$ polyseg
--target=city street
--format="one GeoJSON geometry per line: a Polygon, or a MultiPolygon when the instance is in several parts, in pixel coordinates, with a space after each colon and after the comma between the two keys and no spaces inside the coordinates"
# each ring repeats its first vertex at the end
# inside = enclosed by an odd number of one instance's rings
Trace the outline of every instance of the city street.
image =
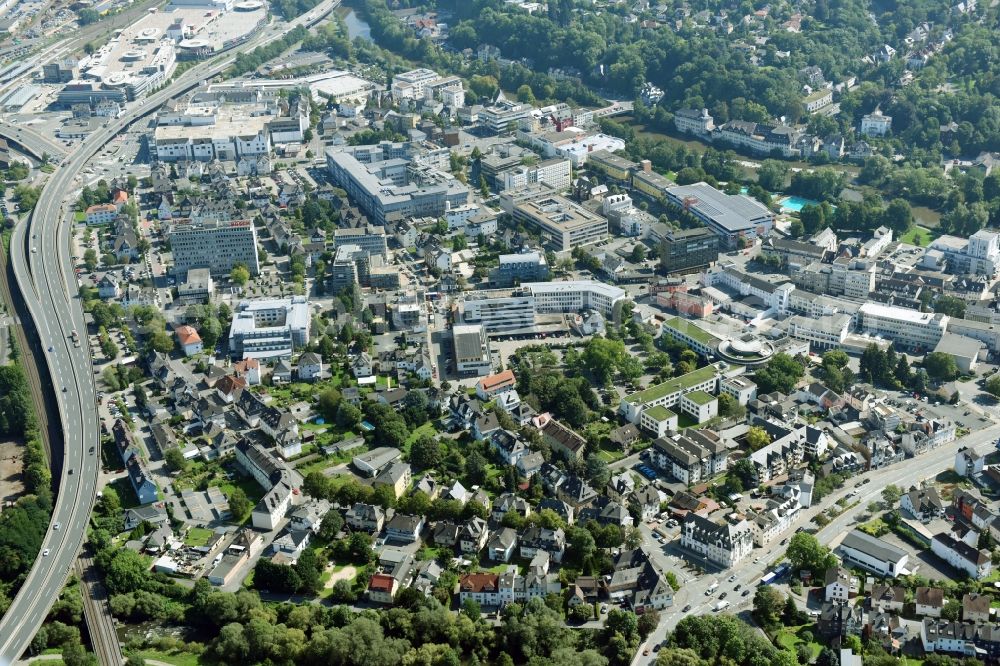
{"type": "Polygon", "coordinates": [[[780,559],[785,548],[781,540],[792,535],[797,527],[809,527],[813,518],[850,492],[857,492],[850,503],[858,507],[845,511],[815,534],[821,543],[834,548],[856,521],[855,515],[871,502],[881,500],[881,490],[889,484],[907,488],[953,467],[955,452],[964,445],[982,453],[989,451],[1000,434],[1000,425],[992,425],[957,441],[900,463],[853,477],[852,482],[823,499],[821,503],[803,511],[785,534],[761,549],[754,549],[751,560],[740,563],[734,571],[692,577],[690,570],[685,570],[679,557],[678,539],[660,547],[651,537],[646,527],[641,528],[654,559],[665,571],[675,571],[682,586],[675,596],[673,606],[661,612],[661,623],[638,651],[633,666],[655,663],[656,653],[651,650],[648,656],[641,655],[645,645],[654,646],[661,642],[685,615],[709,613],[723,591],[731,605],[725,612],[736,612],[747,609],[752,602],[753,594],[742,597],[742,589],[752,589],[767,570],[780,559]],[[716,579],[720,585],[713,595],[706,597],[705,592],[716,579]],[[853,484],[866,479],[871,481],[855,489],[853,484]],[[682,609],[689,603],[691,607],[686,613],[682,609]],[[733,590],[737,584],[743,586],[740,591],[733,590]],[[737,576],[731,583],[728,579],[730,575],[737,576]]]}

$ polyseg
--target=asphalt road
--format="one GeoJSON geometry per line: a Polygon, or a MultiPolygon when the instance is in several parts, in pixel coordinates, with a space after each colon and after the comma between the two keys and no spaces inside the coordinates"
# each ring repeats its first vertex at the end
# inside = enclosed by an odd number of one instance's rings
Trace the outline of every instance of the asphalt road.
{"type": "Polygon", "coordinates": [[[661,643],[682,618],[688,615],[700,615],[712,613],[721,593],[726,591],[730,605],[724,612],[734,613],[749,609],[752,605],[753,591],[746,597],[741,596],[744,589],[753,589],[771,565],[782,557],[786,546],[781,544],[782,539],[791,536],[798,527],[809,526],[816,515],[835,505],[835,501],[851,492],[858,492],[849,502],[854,507],[843,512],[815,534],[824,545],[835,544],[856,523],[855,516],[863,512],[870,502],[881,501],[881,490],[889,484],[907,488],[953,467],[956,451],[963,446],[972,447],[982,453],[989,452],[1000,435],[1000,425],[993,425],[953,442],[901,463],[855,476],[841,489],[823,499],[819,504],[802,511],[786,533],[762,548],[757,548],[733,570],[696,576],[690,568],[684,569],[684,560],[677,546],[679,538],[662,547],[651,539],[649,530],[644,524],[641,528],[654,560],[664,571],[674,571],[682,584],[675,597],[673,606],[661,612],[661,621],[658,627],[640,647],[632,666],[648,665],[655,662],[656,654],[652,647],[661,643]],[[704,593],[716,579],[720,587],[709,597],[704,593]],[[647,657],[641,653],[648,644],[651,648],[647,657]],[[866,479],[871,480],[855,489],[855,484],[866,479]],[[687,612],[683,610],[687,605],[692,606],[687,612]],[[742,586],[739,591],[734,589],[736,585],[742,586]],[[734,574],[733,582],[728,580],[734,574]]]}
{"type": "MultiPolygon", "coordinates": [[[[40,553],[20,591],[0,622],[0,666],[7,666],[20,657],[58,597],[85,538],[100,469],[99,434],[95,390],[82,307],[78,300],[76,280],[70,255],[72,220],[71,204],[64,201],[74,188],[74,178],[87,162],[117,134],[139,118],[148,115],[168,99],[224,71],[234,59],[228,56],[222,61],[209,61],[190,69],[169,86],[145,99],[145,103],[90,135],[51,176],[28,222],[15,228],[10,250],[15,276],[44,348],[49,350],[45,361],[58,398],[64,441],[64,464],[51,522],[40,553]],[[71,339],[73,329],[79,332],[83,342],[78,348],[71,339]]],[[[308,14],[277,29],[265,30],[241,50],[269,41],[301,24],[314,24],[339,4],[339,0],[327,0],[308,14]]]]}
{"type": "Polygon", "coordinates": [[[65,147],[54,141],[29,128],[19,126],[4,122],[0,124],[0,136],[10,143],[20,146],[39,159],[46,153],[54,158],[59,159],[65,154],[65,147]]]}

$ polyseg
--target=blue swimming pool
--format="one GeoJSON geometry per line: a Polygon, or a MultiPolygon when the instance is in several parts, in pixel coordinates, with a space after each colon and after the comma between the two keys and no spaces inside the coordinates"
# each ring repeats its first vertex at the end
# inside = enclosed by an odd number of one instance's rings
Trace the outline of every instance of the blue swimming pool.
{"type": "Polygon", "coordinates": [[[796,196],[790,196],[779,200],[780,210],[782,212],[800,212],[802,208],[808,205],[819,205],[818,201],[808,199],[796,196]]]}

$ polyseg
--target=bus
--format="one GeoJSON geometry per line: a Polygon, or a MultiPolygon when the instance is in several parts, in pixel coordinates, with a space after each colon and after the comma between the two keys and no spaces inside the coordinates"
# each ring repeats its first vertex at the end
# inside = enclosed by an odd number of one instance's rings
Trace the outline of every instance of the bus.
{"type": "Polygon", "coordinates": [[[786,562],[781,564],[772,571],[764,575],[760,580],[760,585],[767,585],[771,584],[786,574],[790,569],[790,564],[786,562]]]}

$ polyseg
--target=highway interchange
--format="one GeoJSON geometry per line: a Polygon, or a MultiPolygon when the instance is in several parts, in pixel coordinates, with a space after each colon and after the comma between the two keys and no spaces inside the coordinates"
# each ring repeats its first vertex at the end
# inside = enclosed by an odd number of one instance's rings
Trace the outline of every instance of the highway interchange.
{"type": "MultiPolygon", "coordinates": [[[[85,539],[87,523],[96,494],[100,462],[96,394],[84,318],[69,248],[73,212],[68,197],[75,187],[76,176],[99,150],[132,123],[150,114],[165,101],[223,72],[232,63],[232,56],[195,66],[144,102],[92,134],[56,169],[46,184],[28,221],[15,227],[11,245],[11,260],[22,298],[31,315],[45,358],[36,360],[41,368],[44,360],[57,400],[63,435],[61,475],[50,525],[42,549],[17,597],[0,620],[0,666],[8,666],[21,656],[57,599],[85,539]],[[80,332],[82,342],[78,347],[71,338],[73,330],[80,332]]],[[[314,24],[339,5],[339,0],[326,0],[306,16],[263,32],[242,48],[247,49],[272,41],[297,26],[314,24]]],[[[35,153],[62,154],[37,133],[4,125],[0,135],[7,135],[35,153]]]]}

